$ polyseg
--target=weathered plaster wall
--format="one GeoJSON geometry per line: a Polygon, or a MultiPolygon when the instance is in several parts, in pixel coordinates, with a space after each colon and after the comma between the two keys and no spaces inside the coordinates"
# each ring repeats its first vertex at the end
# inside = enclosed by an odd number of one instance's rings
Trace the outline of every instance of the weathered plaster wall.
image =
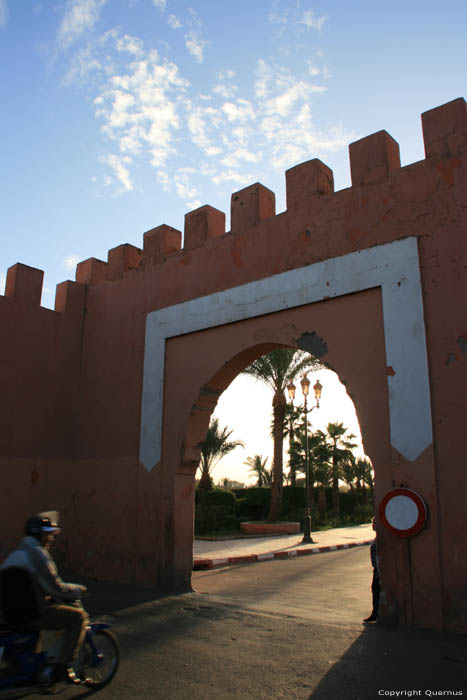
{"type": "Polygon", "coordinates": [[[366,449],[375,462],[378,499],[393,485],[405,484],[418,491],[430,506],[429,526],[413,540],[402,542],[384,533],[383,567],[387,614],[422,626],[467,631],[466,566],[467,531],[463,503],[467,478],[462,467],[467,370],[467,329],[463,301],[466,297],[467,169],[467,110],[461,98],[422,115],[426,160],[401,168],[398,145],[384,130],[350,145],[352,188],[334,193],[332,172],[317,159],[297,166],[286,173],[287,211],[275,216],[274,194],[258,183],[232,195],[231,232],[225,232],[225,214],[207,206],[186,215],[183,249],[181,232],[164,225],[145,233],[142,250],[126,244],[109,251],[108,262],[91,259],[78,264],[76,282],[59,286],[55,313],[39,307],[41,271],[16,265],[9,272],[5,299],[0,298],[2,407],[1,466],[8,489],[2,489],[2,547],[9,546],[25,516],[37,508],[58,507],[63,511],[66,531],[62,552],[69,564],[94,575],[179,587],[188,584],[191,566],[192,490],[197,446],[220,390],[262,349],[284,345],[296,346],[300,334],[318,329],[328,346],[327,357],[347,382],[362,424],[366,449]],[[139,461],[147,314],[278,274],[410,237],[418,240],[434,440],[414,462],[390,447],[387,377],[393,370],[385,365],[379,290],[364,291],[294,309],[171,339],[167,342],[161,465],[148,471],[139,461]],[[360,344],[361,333],[375,350],[371,357],[360,344]],[[358,366],[358,353],[348,348],[360,348],[366,364],[358,366]]]}
{"type": "Polygon", "coordinates": [[[76,407],[78,400],[81,339],[85,293],[85,286],[72,282],[65,282],[57,287],[55,312],[40,307],[43,273],[39,270],[17,263],[8,272],[5,296],[0,298],[0,466],[2,478],[0,517],[0,556],[4,555],[15,543],[23,527],[26,514],[48,507],[50,491],[54,492],[55,480],[50,474],[47,465],[51,461],[64,471],[75,453],[76,437],[76,407]]]}

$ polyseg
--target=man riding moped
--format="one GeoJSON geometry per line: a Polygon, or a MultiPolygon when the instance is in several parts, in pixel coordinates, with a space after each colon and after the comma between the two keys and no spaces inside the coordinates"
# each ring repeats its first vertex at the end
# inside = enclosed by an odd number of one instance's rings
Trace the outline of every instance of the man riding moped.
{"type": "Polygon", "coordinates": [[[73,605],[73,601],[79,599],[86,590],[86,586],[64,582],[60,577],[55,563],[49,552],[55,537],[61,531],[58,525],[58,512],[50,511],[37,514],[28,519],[25,526],[25,536],[18,548],[10,554],[0,568],[3,613],[7,624],[17,630],[26,631],[57,630],[64,634],[56,662],[47,668],[43,680],[48,683],[63,681],[74,683],[80,683],[72,667],[76,659],[85,636],[88,617],[84,609],[73,605]]]}

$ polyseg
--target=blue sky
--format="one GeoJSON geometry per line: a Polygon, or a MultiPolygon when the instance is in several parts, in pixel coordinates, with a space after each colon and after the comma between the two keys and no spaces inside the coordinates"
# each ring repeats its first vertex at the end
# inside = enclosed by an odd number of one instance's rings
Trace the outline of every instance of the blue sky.
{"type": "MultiPolygon", "coordinates": [[[[8,267],[19,261],[45,271],[42,305],[53,308],[56,283],[74,278],[76,262],[93,256],[105,260],[109,249],[126,242],[142,247],[143,232],[164,223],[183,231],[184,214],[207,203],[229,215],[231,193],[258,181],[276,192],[277,212],[285,208],[285,169],[317,156],[333,168],[336,190],[350,186],[348,143],[384,128],[400,143],[403,165],[424,158],[420,113],[466,94],[467,4],[464,0],[394,0],[390,3],[365,0],[236,0],[0,0],[0,153],[0,294],[8,267]]],[[[322,414],[329,420],[353,421],[351,412],[322,414]]],[[[269,450],[254,446],[237,458],[269,450]]],[[[234,417],[227,412],[223,421],[233,428],[234,417]]],[[[344,405],[335,393],[332,407],[344,405]]]]}
{"type": "Polygon", "coordinates": [[[141,247],[143,232],[164,222],[182,230],[185,213],[205,203],[217,207],[229,214],[231,193],[258,180],[276,192],[277,211],[285,209],[285,169],[317,156],[334,169],[336,190],[350,185],[347,143],[385,127],[400,143],[403,164],[423,158],[420,112],[465,94],[467,3],[460,1],[367,2],[294,0],[239,0],[235,3],[203,0],[0,0],[1,132],[0,292],[7,268],[19,261],[45,270],[44,306],[53,306],[56,283],[74,278],[76,261],[93,256],[106,260],[108,249],[127,241],[141,247]]]}

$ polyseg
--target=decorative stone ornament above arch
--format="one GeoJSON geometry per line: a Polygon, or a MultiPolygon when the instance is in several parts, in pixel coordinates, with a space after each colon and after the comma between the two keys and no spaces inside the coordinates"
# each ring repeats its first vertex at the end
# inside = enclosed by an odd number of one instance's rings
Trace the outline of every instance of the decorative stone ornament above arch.
{"type": "Polygon", "coordinates": [[[428,367],[417,239],[410,237],[393,242],[320,262],[152,312],[147,315],[146,323],[140,442],[140,461],[149,472],[160,462],[161,448],[165,345],[167,339],[211,328],[377,287],[381,287],[386,357],[389,371],[388,379],[391,445],[406,459],[413,461],[432,443],[432,429],[428,367]]]}

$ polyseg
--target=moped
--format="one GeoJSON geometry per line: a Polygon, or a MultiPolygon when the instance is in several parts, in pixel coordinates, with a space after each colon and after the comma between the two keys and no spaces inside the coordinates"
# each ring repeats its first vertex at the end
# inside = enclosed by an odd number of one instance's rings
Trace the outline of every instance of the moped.
{"type": "MultiPolygon", "coordinates": [[[[38,690],[47,685],[47,672],[56,657],[57,646],[61,640],[43,650],[37,650],[42,633],[37,631],[23,632],[13,630],[4,624],[0,624],[0,700],[10,698],[21,689],[33,691],[36,686],[38,690]]],[[[87,627],[85,637],[74,669],[77,676],[82,679],[83,684],[97,689],[102,687],[111,681],[118,669],[120,657],[119,642],[106,621],[90,621],[87,627]]]]}

